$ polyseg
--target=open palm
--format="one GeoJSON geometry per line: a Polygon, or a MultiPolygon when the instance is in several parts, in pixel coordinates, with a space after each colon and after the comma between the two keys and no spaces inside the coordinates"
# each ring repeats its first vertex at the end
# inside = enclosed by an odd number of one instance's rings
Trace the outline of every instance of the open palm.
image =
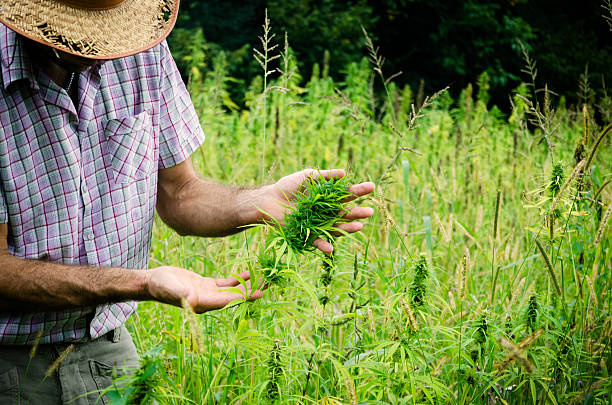
{"type": "Polygon", "coordinates": [[[234,301],[241,299],[254,300],[262,297],[262,289],[252,290],[249,272],[244,272],[238,275],[242,279],[242,283],[235,277],[217,279],[201,276],[193,272],[180,268],[168,266],[164,266],[153,269],[149,272],[148,291],[152,299],[177,306],[181,306],[183,298],[197,314],[208,311],[222,308],[234,301]]]}

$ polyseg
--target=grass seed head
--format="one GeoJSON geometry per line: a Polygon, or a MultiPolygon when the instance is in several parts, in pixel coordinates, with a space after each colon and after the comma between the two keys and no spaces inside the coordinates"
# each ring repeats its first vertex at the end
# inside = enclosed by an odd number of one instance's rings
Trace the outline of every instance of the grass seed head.
{"type": "Polygon", "coordinates": [[[76,345],[72,344],[71,344],[65,348],[59,356],[49,367],[46,371],[45,374],[45,379],[52,375],[60,366],[61,364],[74,349],[76,345]]]}

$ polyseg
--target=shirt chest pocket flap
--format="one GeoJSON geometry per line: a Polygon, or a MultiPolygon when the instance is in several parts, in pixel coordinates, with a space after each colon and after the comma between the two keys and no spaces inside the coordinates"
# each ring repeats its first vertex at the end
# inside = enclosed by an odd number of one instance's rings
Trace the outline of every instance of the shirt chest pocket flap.
{"type": "Polygon", "coordinates": [[[154,170],[154,142],[150,115],[145,111],[135,116],[131,116],[117,119],[109,119],[105,125],[104,130],[107,142],[108,151],[115,180],[118,183],[129,183],[135,180],[146,178],[154,170]]]}

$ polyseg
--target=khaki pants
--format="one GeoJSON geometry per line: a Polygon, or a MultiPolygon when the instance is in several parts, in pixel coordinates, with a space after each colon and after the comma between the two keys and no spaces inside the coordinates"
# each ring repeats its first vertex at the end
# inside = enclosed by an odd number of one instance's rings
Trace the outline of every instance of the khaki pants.
{"type": "Polygon", "coordinates": [[[112,385],[112,375],[114,367],[118,375],[132,372],[139,364],[139,358],[132,340],[124,326],[95,340],[84,343],[76,343],[74,348],[52,374],[45,378],[45,374],[50,366],[70,344],[54,344],[40,345],[34,357],[30,360],[31,346],[0,346],[0,405],[26,404],[39,405],[47,405],[66,404],[75,405],[106,404],[110,403],[105,396],[101,396],[100,391],[112,385]]]}

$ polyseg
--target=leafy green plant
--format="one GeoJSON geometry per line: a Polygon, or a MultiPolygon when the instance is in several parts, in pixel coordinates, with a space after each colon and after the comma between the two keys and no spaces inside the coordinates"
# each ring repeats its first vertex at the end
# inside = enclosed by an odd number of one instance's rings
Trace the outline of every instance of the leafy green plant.
{"type": "Polygon", "coordinates": [[[299,191],[295,197],[295,206],[288,206],[289,212],[285,216],[284,222],[276,228],[271,242],[280,247],[281,252],[289,251],[298,254],[314,250],[313,242],[321,237],[331,241],[335,238],[334,232],[340,232],[335,225],[343,221],[344,209],[343,201],[351,195],[348,191],[349,181],[347,177],[337,179],[333,178],[327,179],[320,178],[316,179],[306,179],[303,190],[299,191]]]}
{"type": "MultiPolygon", "coordinates": [[[[443,95],[429,103],[426,115],[417,107],[427,100],[423,87],[413,95],[388,83],[387,92],[379,98],[369,84],[384,78],[366,62],[339,67],[348,73],[342,82],[326,74],[327,60],[301,84],[294,73],[293,61],[281,59],[282,75],[269,75],[268,89],[278,86],[293,89],[286,93],[269,93],[266,110],[262,109],[263,76],[250,84],[247,108],[220,114],[205,104],[212,94],[227,94],[228,80],[208,80],[209,74],[222,77],[224,60],[213,57],[193,98],[209,136],[193,159],[196,168],[210,177],[251,185],[260,169],[264,125],[270,144],[264,162],[272,178],[308,167],[344,167],[351,163],[351,177],[362,180],[384,178],[385,185],[364,204],[374,203],[377,211],[357,237],[336,239],[335,224],[342,221],[349,180],[312,180],[299,192],[297,205],[287,207],[288,221],[265,230],[258,228],[224,239],[180,238],[156,219],[150,262],[186,267],[206,276],[219,276],[248,270],[283,288],[269,288],[262,300],[200,315],[149,302],[140,304],[138,314],[129,324],[140,352],[159,346],[160,365],[146,389],[161,405],[283,403],[457,403],[607,403],[612,368],[610,307],[612,296],[610,225],[612,149],[608,137],[612,129],[572,106],[556,106],[552,91],[520,84],[509,119],[492,107],[484,75],[477,86],[467,86],[456,103],[443,95]],[[312,241],[319,236],[333,243],[335,256],[314,255],[312,241]],[[584,146],[577,161],[574,153],[579,143],[584,146]],[[419,153],[404,153],[414,146],[419,153]]],[[[530,82],[535,80],[535,61],[531,60],[530,82]]]]}

